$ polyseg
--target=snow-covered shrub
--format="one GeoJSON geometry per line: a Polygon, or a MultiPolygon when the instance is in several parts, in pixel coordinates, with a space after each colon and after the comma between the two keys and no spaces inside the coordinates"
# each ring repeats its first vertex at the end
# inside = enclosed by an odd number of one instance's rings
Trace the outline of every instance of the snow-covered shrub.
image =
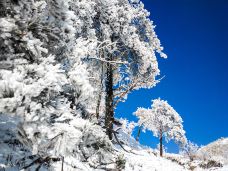
{"type": "MultiPolygon", "coordinates": [[[[47,170],[51,169],[55,170],[59,170],[62,164],[62,160],[64,157],[64,169],[69,170],[73,170],[76,168],[83,170],[88,170],[85,168],[97,168],[102,165],[103,167],[111,163],[116,163],[116,158],[115,160],[116,155],[114,151],[111,143],[101,127],[93,124],[88,121],[79,118],[66,124],[57,124],[50,129],[46,129],[48,137],[49,141],[45,142],[40,142],[43,140],[37,137],[36,141],[32,139],[28,139],[28,137],[24,137],[22,141],[21,137],[20,138],[23,144],[19,141],[16,132],[18,123],[15,123],[16,120],[20,121],[20,119],[12,118],[2,114],[1,117],[0,129],[1,129],[0,137],[2,141],[0,141],[0,149],[1,153],[0,158],[0,162],[5,164],[5,168],[34,169],[39,167],[47,170]],[[81,163],[85,162],[85,164],[81,163]]],[[[36,136],[42,136],[37,131],[36,136]]],[[[24,136],[25,135],[21,135],[22,131],[21,131],[20,136],[24,136]]],[[[27,134],[25,131],[22,133],[27,134]]]]}
{"type": "Polygon", "coordinates": [[[181,152],[182,154],[186,156],[192,161],[197,158],[197,151],[199,150],[199,146],[196,144],[188,140],[187,144],[185,145],[181,152]]]}
{"type": "Polygon", "coordinates": [[[125,169],[126,160],[124,155],[122,154],[121,154],[117,156],[116,163],[116,168],[117,170],[121,170],[125,169]]]}
{"type": "Polygon", "coordinates": [[[221,162],[213,160],[209,160],[202,162],[199,166],[202,168],[207,169],[217,167],[223,167],[223,164],[221,162]]]}
{"type": "Polygon", "coordinates": [[[82,136],[79,145],[79,149],[82,156],[83,160],[90,162],[88,163],[101,164],[105,164],[110,162],[113,158],[112,154],[113,152],[112,145],[110,141],[103,131],[100,127],[96,125],[88,126],[86,125],[83,132],[82,131],[82,136]]]}
{"type": "Polygon", "coordinates": [[[173,154],[168,154],[168,152],[165,156],[166,159],[171,160],[171,161],[179,164],[180,165],[185,166],[187,164],[186,159],[183,159],[183,156],[177,156],[173,154]]]}

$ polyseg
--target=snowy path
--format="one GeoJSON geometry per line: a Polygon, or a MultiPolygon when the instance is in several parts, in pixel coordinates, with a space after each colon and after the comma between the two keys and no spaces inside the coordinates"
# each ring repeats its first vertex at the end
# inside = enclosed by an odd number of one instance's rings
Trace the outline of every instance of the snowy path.
{"type": "Polygon", "coordinates": [[[136,150],[133,152],[137,154],[129,153],[125,153],[126,160],[126,166],[125,171],[184,171],[187,169],[185,169],[181,166],[175,163],[163,158],[155,156],[152,152],[151,155],[148,151],[148,150],[136,150]]]}

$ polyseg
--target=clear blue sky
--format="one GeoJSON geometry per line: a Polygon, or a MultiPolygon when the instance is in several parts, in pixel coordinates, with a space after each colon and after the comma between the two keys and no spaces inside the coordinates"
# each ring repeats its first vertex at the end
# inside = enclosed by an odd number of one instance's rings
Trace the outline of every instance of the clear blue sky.
{"type": "MultiPolygon", "coordinates": [[[[228,0],[143,0],[146,9],[151,12],[151,18],[154,22],[156,26],[156,32],[162,44],[165,48],[165,52],[168,56],[167,60],[163,59],[159,60],[159,64],[162,76],[167,76],[156,87],[150,90],[140,90],[130,94],[127,101],[119,105],[116,111],[116,117],[121,116],[137,122],[137,119],[131,114],[139,107],[150,107],[152,99],[160,97],[170,103],[182,117],[184,121],[184,127],[187,133],[187,138],[200,145],[204,145],[221,137],[228,137],[228,0]]],[[[155,147],[158,141],[150,132],[141,135],[140,142],[145,145],[155,147]]],[[[177,152],[177,147],[172,143],[166,145],[169,152],[177,152]]]]}

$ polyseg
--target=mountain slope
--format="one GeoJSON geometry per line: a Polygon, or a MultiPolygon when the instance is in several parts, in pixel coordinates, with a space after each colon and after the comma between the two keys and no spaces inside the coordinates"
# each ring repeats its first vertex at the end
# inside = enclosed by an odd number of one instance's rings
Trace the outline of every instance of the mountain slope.
{"type": "MultiPolygon", "coordinates": [[[[78,150],[75,154],[75,159],[70,156],[65,156],[63,168],[68,171],[91,171],[95,170],[104,171],[121,171],[119,170],[128,171],[185,171],[190,170],[189,160],[182,155],[166,154],[164,158],[158,156],[155,150],[141,145],[133,138],[123,131],[119,131],[118,138],[122,144],[123,148],[119,146],[119,144],[114,141],[105,140],[105,135],[101,127],[92,124],[78,117],[75,121],[79,129],[78,139],[79,144],[76,143],[78,150]]],[[[22,145],[18,140],[17,136],[15,134],[17,130],[17,125],[20,120],[18,117],[9,117],[11,116],[0,114],[0,170],[4,168],[6,170],[17,171],[21,170],[24,166],[29,165],[38,158],[34,154],[22,145]]],[[[198,151],[199,155],[205,154],[207,152],[209,156],[215,157],[226,161],[227,157],[227,145],[228,139],[220,139],[202,148],[198,151]]],[[[195,165],[195,171],[207,171],[211,170],[222,171],[227,171],[228,166],[224,165],[224,167],[220,168],[219,167],[205,168],[200,167],[200,165],[203,161],[196,160],[190,165],[195,165]]],[[[62,161],[52,163],[52,170],[61,170],[62,165],[62,161]]],[[[51,169],[44,164],[40,169],[40,171],[46,171],[51,169]]],[[[30,168],[31,170],[35,170],[38,164],[34,163],[30,168]]],[[[71,142],[67,142],[68,145],[71,142]]]]}
{"type": "Polygon", "coordinates": [[[221,138],[205,146],[200,148],[197,153],[197,156],[202,159],[212,159],[221,161],[224,165],[227,165],[228,163],[228,138],[221,138]]]}
{"type": "MultiPolygon", "coordinates": [[[[134,139],[123,132],[119,134],[128,138],[128,145],[123,145],[126,152],[117,144],[115,142],[109,146],[109,150],[106,149],[107,145],[103,145],[99,147],[99,149],[92,148],[96,142],[100,141],[92,136],[94,131],[96,132],[96,135],[103,136],[102,129],[98,129],[93,126],[93,131],[86,131],[84,122],[86,122],[88,128],[89,123],[79,118],[75,120],[80,124],[78,124],[83,134],[84,138],[88,132],[89,137],[85,140],[79,136],[81,140],[79,144],[74,144],[78,146],[77,157],[74,159],[65,156],[65,160],[63,166],[64,170],[72,171],[107,170],[118,171],[116,170],[135,171],[149,171],[147,170],[154,171],[156,170],[161,171],[165,171],[168,169],[171,171],[180,171],[185,170],[182,166],[163,158],[158,157],[154,154],[152,149],[144,147],[137,143],[134,139]],[[74,169],[70,166],[73,161],[74,169]],[[84,155],[79,155],[82,153],[84,155]]],[[[27,149],[19,142],[17,137],[15,134],[17,130],[17,125],[20,121],[20,119],[16,117],[11,117],[7,115],[1,114],[0,119],[0,170],[2,169],[14,171],[18,171],[27,165],[27,166],[37,159],[37,156],[33,155],[32,152],[27,149]]],[[[61,170],[62,165],[62,161],[53,163],[54,167],[52,167],[52,170],[61,170]]],[[[37,164],[35,163],[27,169],[35,170],[37,168],[37,164]]],[[[48,168],[44,165],[45,166],[40,167],[40,170],[44,171],[51,170],[48,168]]],[[[124,137],[119,137],[122,142],[124,137]]]]}

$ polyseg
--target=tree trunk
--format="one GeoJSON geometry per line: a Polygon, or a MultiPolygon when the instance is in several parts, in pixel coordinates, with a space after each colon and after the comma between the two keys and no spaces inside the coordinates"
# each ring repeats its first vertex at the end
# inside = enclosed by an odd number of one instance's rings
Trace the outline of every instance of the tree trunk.
{"type": "Polygon", "coordinates": [[[62,157],[62,162],[61,171],[65,171],[63,170],[64,166],[64,157],[62,157]]]}
{"type": "Polygon", "coordinates": [[[96,109],[96,118],[99,119],[100,106],[101,102],[102,95],[103,89],[103,81],[102,83],[103,78],[103,71],[104,73],[103,68],[103,62],[102,65],[102,72],[101,70],[102,73],[101,73],[100,88],[100,92],[99,92],[97,104],[96,109]]]}
{"type": "Polygon", "coordinates": [[[96,108],[96,118],[99,119],[100,103],[101,103],[101,91],[100,94],[99,94],[96,108]]]}
{"type": "Polygon", "coordinates": [[[136,139],[137,143],[139,141],[139,137],[141,132],[142,126],[140,126],[138,130],[137,136],[136,139]]]}
{"type": "MultiPolygon", "coordinates": [[[[106,80],[105,87],[106,85],[106,96],[105,100],[106,106],[105,121],[106,133],[111,141],[112,137],[112,133],[113,127],[114,116],[113,97],[113,73],[112,64],[108,63],[107,63],[106,80]]],[[[111,56],[109,60],[112,60],[111,56]]]]}
{"type": "Polygon", "coordinates": [[[162,131],[160,131],[160,155],[162,158],[163,154],[163,140],[162,131]]]}

